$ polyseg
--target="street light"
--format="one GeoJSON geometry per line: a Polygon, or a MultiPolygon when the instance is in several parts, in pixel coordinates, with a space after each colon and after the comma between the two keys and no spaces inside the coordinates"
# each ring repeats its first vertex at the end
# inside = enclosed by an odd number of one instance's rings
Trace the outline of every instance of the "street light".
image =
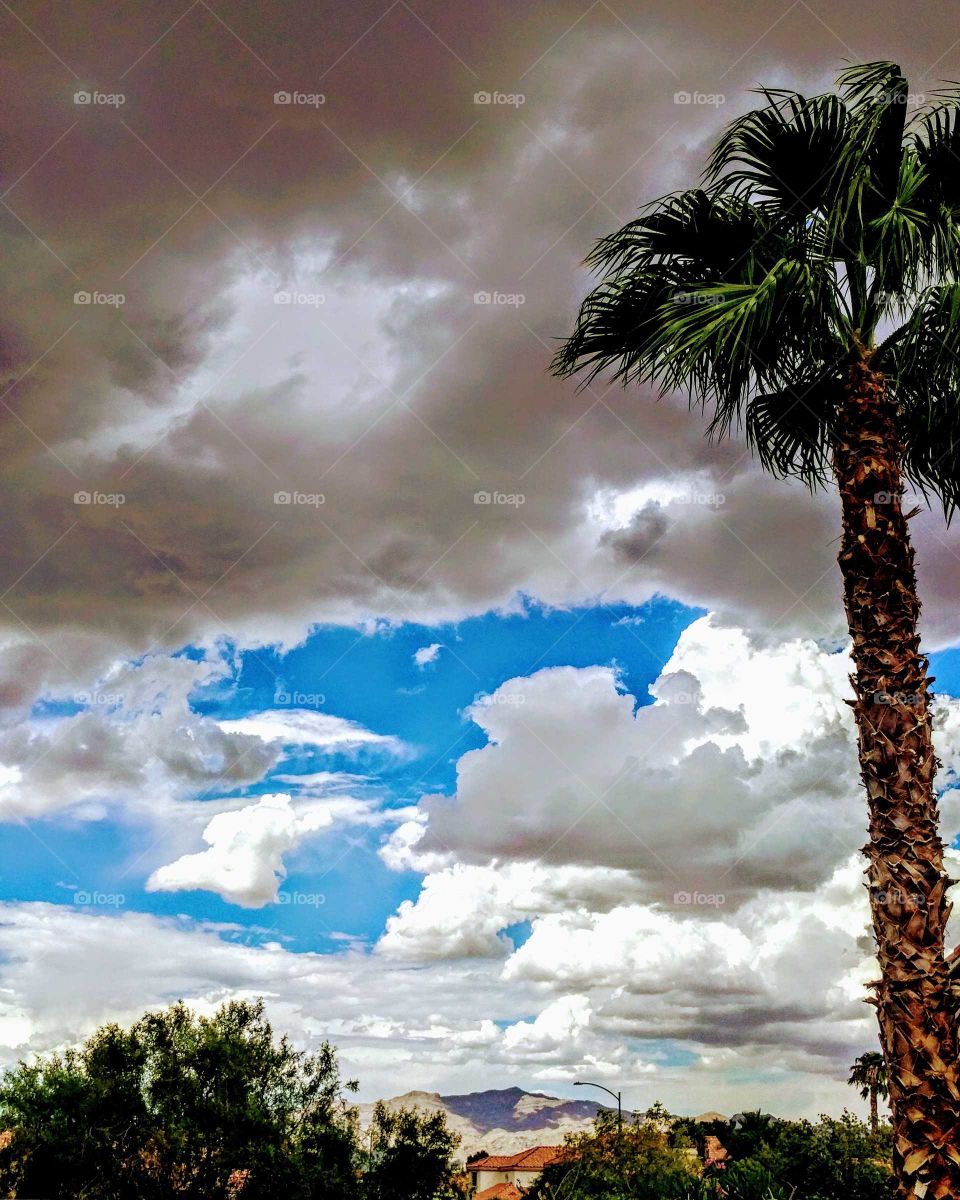
{"type": "Polygon", "coordinates": [[[603,1085],[595,1083],[582,1081],[575,1081],[573,1086],[588,1086],[600,1089],[606,1092],[617,1100],[618,1110],[618,1137],[622,1137],[622,1111],[621,1094],[619,1091],[615,1092],[603,1085]]]}

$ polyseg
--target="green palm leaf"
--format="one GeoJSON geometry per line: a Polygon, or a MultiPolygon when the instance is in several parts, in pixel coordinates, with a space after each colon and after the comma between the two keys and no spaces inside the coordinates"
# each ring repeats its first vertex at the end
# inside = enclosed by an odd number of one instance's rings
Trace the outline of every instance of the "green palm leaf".
{"type": "Polygon", "coordinates": [[[845,364],[867,347],[901,408],[905,474],[925,495],[939,497],[948,516],[960,503],[960,365],[960,100],[951,92],[908,121],[908,83],[895,63],[875,62],[847,68],[839,75],[839,92],[813,96],[764,88],[764,105],[732,122],[710,157],[702,188],[670,195],[645,208],[636,219],[598,242],[587,261],[601,279],[582,304],[574,332],[556,354],[554,370],[567,375],[583,372],[588,379],[607,369],[620,381],[651,381],[662,391],[685,390],[692,404],[710,409],[714,436],[742,428],[764,467],[818,486],[824,482],[845,364]]]}

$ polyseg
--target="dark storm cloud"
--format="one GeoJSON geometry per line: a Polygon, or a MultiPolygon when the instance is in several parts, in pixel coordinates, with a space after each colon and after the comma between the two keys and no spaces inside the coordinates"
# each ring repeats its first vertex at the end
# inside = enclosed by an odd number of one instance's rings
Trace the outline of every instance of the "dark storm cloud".
{"type": "MultiPolygon", "coordinates": [[[[739,446],[710,447],[683,406],[595,386],[583,392],[550,379],[545,368],[587,282],[577,264],[595,236],[630,218],[639,201],[694,180],[715,129],[749,101],[744,89],[760,79],[820,86],[843,58],[898,54],[923,86],[955,69],[955,52],[943,56],[939,6],[891,10],[865,30],[859,6],[728,4],[678,11],[676,4],[232,4],[197,4],[18,6],[0,14],[5,41],[2,157],[5,249],[0,316],[4,393],[1,417],[4,617],[15,643],[62,629],[123,638],[132,646],[171,644],[225,629],[246,641],[300,636],[308,621],[448,617],[509,602],[519,589],[564,604],[600,593],[639,600],[659,591],[720,608],[750,622],[831,635],[839,629],[832,502],[759,478],[739,446]],[[630,536],[587,518],[596,495],[687,481],[725,495],[723,507],[663,507],[664,537],[624,559],[630,536]],[[476,504],[476,492],[522,497],[513,503],[476,504]],[[314,498],[275,504],[276,492],[314,498]]],[[[937,547],[956,540],[932,520],[919,527],[930,627],[949,630],[938,599],[957,584],[956,560],[937,547]]],[[[76,669],[68,646],[48,672],[76,669]]]]}

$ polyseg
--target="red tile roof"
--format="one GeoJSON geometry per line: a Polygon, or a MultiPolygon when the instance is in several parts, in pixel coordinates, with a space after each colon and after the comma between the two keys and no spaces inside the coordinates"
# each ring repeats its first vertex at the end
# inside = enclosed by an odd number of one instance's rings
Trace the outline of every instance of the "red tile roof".
{"type": "Polygon", "coordinates": [[[494,1185],[477,1193],[473,1200],[522,1200],[522,1192],[511,1182],[502,1182],[494,1185]]]}
{"type": "Polygon", "coordinates": [[[559,1145],[539,1145],[515,1154],[503,1156],[487,1156],[469,1163],[467,1169],[471,1172],[482,1170],[498,1171],[503,1170],[521,1170],[540,1171],[563,1156],[565,1148],[559,1145]]]}

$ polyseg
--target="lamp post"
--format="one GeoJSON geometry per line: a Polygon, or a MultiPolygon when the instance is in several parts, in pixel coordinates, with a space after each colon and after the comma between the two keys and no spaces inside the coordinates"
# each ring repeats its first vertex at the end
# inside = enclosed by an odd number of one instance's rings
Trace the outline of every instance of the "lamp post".
{"type": "Polygon", "coordinates": [[[606,1092],[617,1100],[618,1112],[618,1137],[622,1138],[622,1111],[621,1094],[619,1091],[615,1092],[603,1085],[595,1083],[582,1081],[575,1081],[573,1086],[590,1086],[602,1090],[606,1092]]]}

